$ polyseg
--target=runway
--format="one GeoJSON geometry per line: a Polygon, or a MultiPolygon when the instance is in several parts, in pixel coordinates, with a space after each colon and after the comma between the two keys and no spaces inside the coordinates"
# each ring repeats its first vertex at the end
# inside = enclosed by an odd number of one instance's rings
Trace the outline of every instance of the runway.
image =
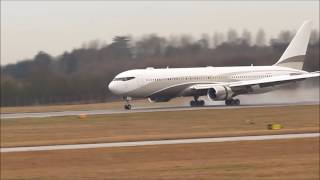
{"type": "Polygon", "coordinates": [[[231,106],[219,105],[200,107],[180,106],[153,107],[145,107],[139,108],[139,107],[131,109],[132,110],[114,109],[93,110],[73,111],[62,111],[52,112],[30,113],[9,113],[1,114],[1,120],[9,119],[22,118],[39,118],[50,117],[69,116],[73,116],[82,114],[91,115],[99,115],[116,114],[131,113],[152,112],[185,111],[195,110],[214,109],[235,109],[244,108],[267,107],[279,107],[283,106],[306,105],[312,105],[319,104],[319,102],[301,102],[301,103],[279,104],[262,104],[258,105],[254,104],[250,105],[231,106]]]}
{"type": "Polygon", "coordinates": [[[162,145],[185,144],[208,143],[228,142],[245,141],[255,141],[268,140],[287,139],[306,138],[310,138],[319,137],[320,133],[304,133],[302,134],[293,134],[271,135],[248,136],[228,137],[207,138],[187,139],[166,140],[148,141],[122,142],[107,143],[85,144],[81,144],[59,145],[39,146],[29,147],[23,147],[1,148],[0,151],[1,153],[20,152],[45,151],[60,150],[90,149],[95,148],[101,148],[124,147],[142,146],[155,145],[162,145]]]}

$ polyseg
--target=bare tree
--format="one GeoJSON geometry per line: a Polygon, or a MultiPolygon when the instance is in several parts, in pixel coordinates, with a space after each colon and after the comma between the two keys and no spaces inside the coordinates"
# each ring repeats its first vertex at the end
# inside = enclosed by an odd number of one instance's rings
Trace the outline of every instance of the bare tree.
{"type": "Polygon", "coordinates": [[[278,36],[278,40],[280,42],[278,43],[289,44],[292,39],[294,35],[295,34],[288,30],[285,31],[281,31],[278,36]]]}
{"type": "Polygon", "coordinates": [[[163,55],[164,51],[166,47],[166,43],[167,43],[165,38],[159,37],[159,36],[155,34],[151,34],[151,35],[144,36],[141,40],[137,41],[134,45],[134,47],[136,55],[141,56],[152,56],[156,55],[158,56],[163,55]]]}
{"type": "Polygon", "coordinates": [[[185,35],[181,35],[179,40],[179,44],[181,47],[185,47],[192,44],[193,42],[193,37],[191,35],[183,34],[185,35]]]}
{"type": "Polygon", "coordinates": [[[234,29],[229,29],[227,33],[227,39],[228,43],[236,44],[235,43],[237,42],[238,38],[238,34],[236,30],[234,29]]]}
{"type": "Polygon", "coordinates": [[[317,30],[312,30],[311,34],[310,35],[310,44],[313,45],[319,45],[319,31],[317,30]]]}
{"type": "Polygon", "coordinates": [[[213,39],[212,37],[213,41],[212,39],[213,43],[213,46],[216,47],[220,45],[224,40],[224,34],[219,32],[214,32],[213,39]]]}
{"type": "Polygon", "coordinates": [[[113,51],[115,56],[120,57],[130,57],[131,55],[130,47],[130,43],[131,37],[127,36],[115,36],[113,39],[113,41],[111,45],[110,43],[110,47],[113,51]]]}
{"type": "Polygon", "coordinates": [[[101,43],[100,40],[96,39],[97,40],[93,40],[88,43],[88,48],[91,49],[99,49],[101,47],[101,43]]]}
{"type": "Polygon", "coordinates": [[[174,47],[178,47],[179,45],[179,37],[176,35],[170,35],[168,39],[167,38],[168,45],[174,47]]]}
{"type": "Polygon", "coordinates": [[[259,29],[256,35],[256,45],[259,46],[265,46],[266,44],[266,35],[264,30],[263,29],[259,29]]]}
{"type": "Polygon", "coordinates": [[[251,32],[247,31],[249,30],[244,29],[242,33],[242,39],[243,43],[244,43],[250,46],[251,45],[252,37],[251,32]]]}
{"type": "Polygon", "coordinates": [[[204,33],[201,35],[201,40],[200,38],[199,42],[204,49],[208,49],[210,46],[210,36],[208,34],[204,33]]]}

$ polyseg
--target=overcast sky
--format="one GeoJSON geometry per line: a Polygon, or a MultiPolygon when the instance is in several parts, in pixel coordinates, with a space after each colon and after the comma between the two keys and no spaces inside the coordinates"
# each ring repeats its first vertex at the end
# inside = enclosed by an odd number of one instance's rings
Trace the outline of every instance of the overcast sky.
{"type": "Polygon", "coordinates": [[[117,2],[103,1],[1,1],[1,65],[17,62],[27,58],[31,58],[41,50],[55,56],[81,46],[85,42],[97,39],[111,43],[113,36],[130,34],[134,36],[140,36],[144,34],[155,33],[164,36],[186,34],[191,34],[197,37],[203,33],[207,33],[211,34],[215,31],[225,32],[230,28],[235,28],[240,34],[244,28],[254,33],[260,28],[263,28],[269,37],[274,37],[282,30],[294,30],[298,29],[302,22],[307,19],[311,19],[313,22],[314,29],[319,29],[319,1],[267,1],[263,2],[251,1],[231,1],[227,2],[219,1],[175,1],[171,2],[167,1],[123,1],[117,2]]]}

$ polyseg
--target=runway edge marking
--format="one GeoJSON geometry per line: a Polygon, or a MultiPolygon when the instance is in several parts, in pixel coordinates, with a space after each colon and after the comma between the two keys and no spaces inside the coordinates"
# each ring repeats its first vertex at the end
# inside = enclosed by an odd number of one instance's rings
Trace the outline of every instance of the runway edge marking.
{"type": "Polygon", "coordinates": [[[88,144],[80,144],[58,145],[41,146],[25,147],[18,147],[4,148],[0,148],[0,153],[21,152],[44,151],[59,150],[66,150],[85,149],[100,148],[123,147],[148,146],[146,145],[164,145],[183,144],[206,143],[226,142],[245,141],[273,140],[282,139],[310,138],[319,137],[320,133],[304,133],[302,134],[293,134],[271,135],[245,136],[231,137],[206,138],[188,139],[165,140],[147,141],[125,142],[104,143],[88,144]]]}

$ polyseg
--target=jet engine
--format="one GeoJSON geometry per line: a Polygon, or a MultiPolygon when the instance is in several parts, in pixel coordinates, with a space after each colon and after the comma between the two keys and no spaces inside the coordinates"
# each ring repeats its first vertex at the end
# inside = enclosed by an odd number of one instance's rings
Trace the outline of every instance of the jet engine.
{"type": "Polygon", "coordinates": [[[208,99],[213,100],[211,101],[218,100],[224,100],[231,99],[233,94],[233,93],[230,87],[222,86],[218,86],[208,89],[207,94],[208,99]]]}

